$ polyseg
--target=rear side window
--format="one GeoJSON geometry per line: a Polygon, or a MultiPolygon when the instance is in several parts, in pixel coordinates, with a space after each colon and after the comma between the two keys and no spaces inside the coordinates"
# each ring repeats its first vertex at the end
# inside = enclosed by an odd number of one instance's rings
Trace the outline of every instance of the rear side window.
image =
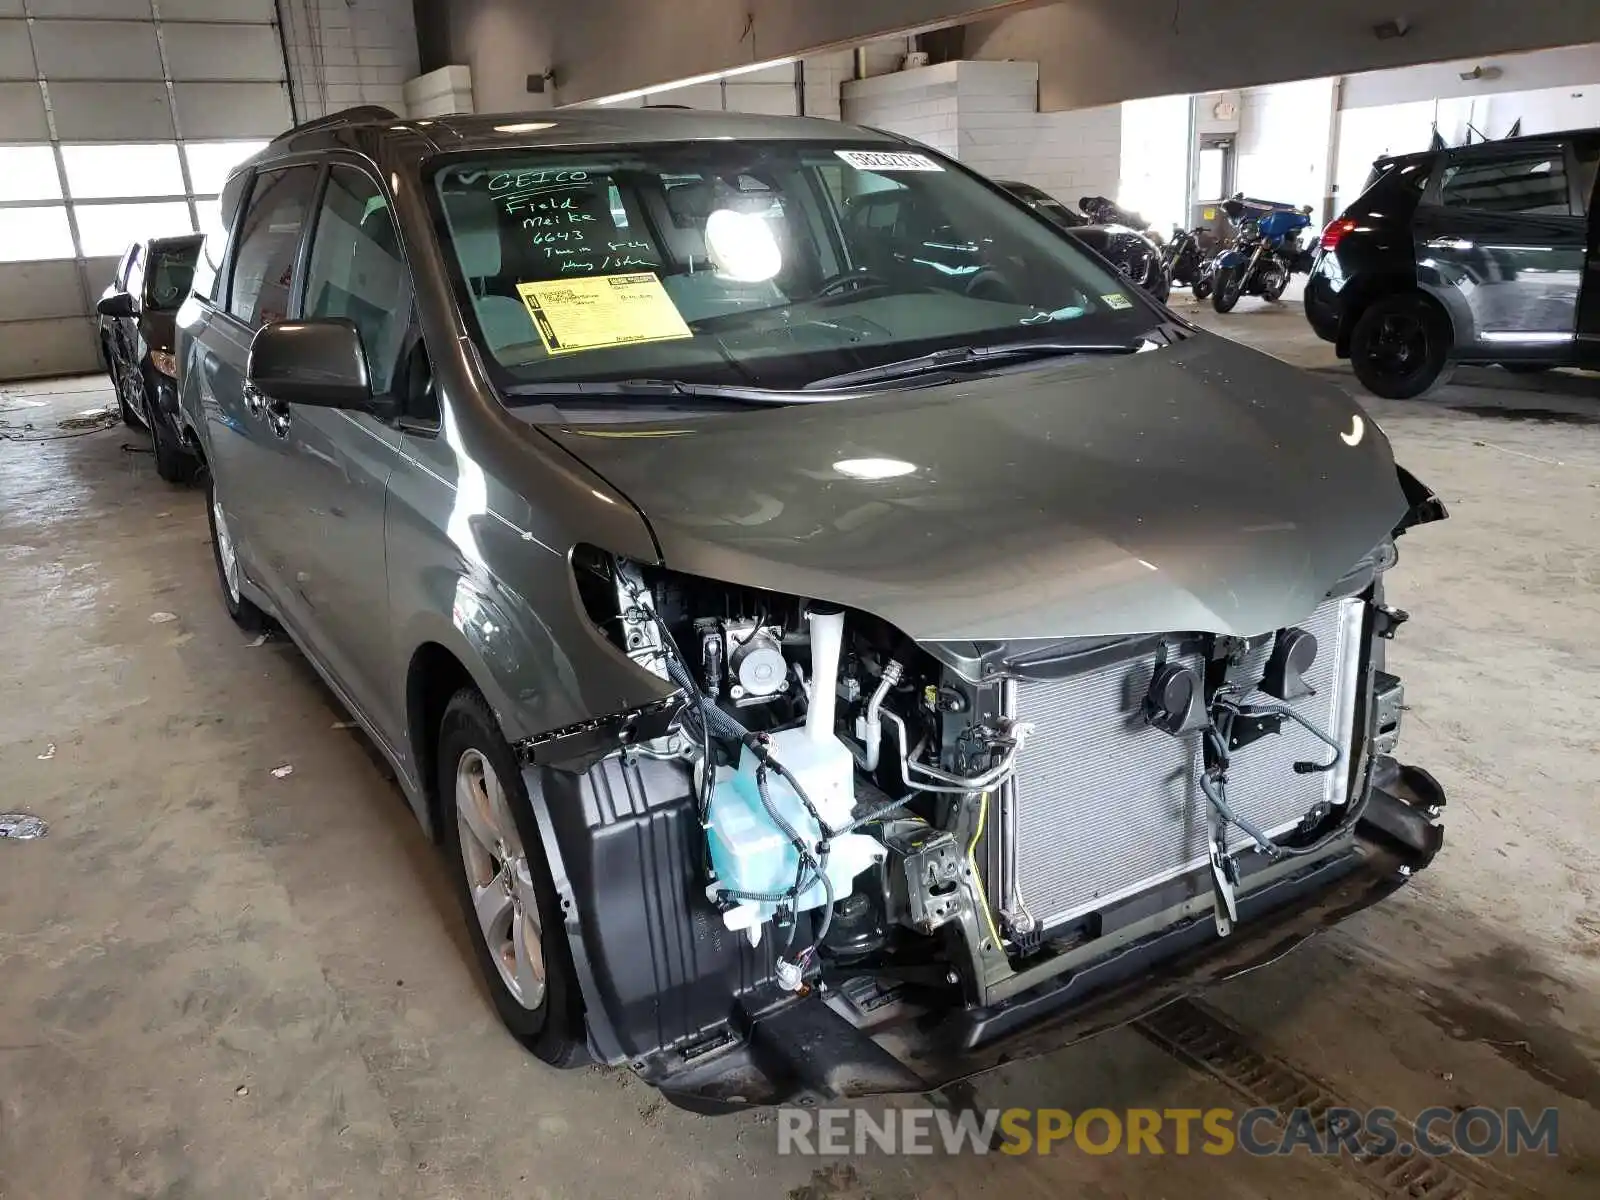
{"type": "Polygon", "coordinates": [[[338,164],[331,169],[311,250],[303,315],[308,318],[346,318],[360,331],[375,393],[390,392],[408,325],[410,283],[395,224],[380,188],[363,171],[338,164]]]}
{"type": "Polygon", "coordinates": [[[146,271],[145,296],[147,305],[158,310],[175,310],[190,293],[195,273],[195,267],[199,246],[193,243],[181,243],[152,247],[146,271]]]}
{"type": "Polygon", "coordinates": [[[1363,188],[1363,192],[1370,190],[1381,180],[1412,194],[1420,195],[1425,189],[1432,167],[1431,161],[1417,161],[1400,164],[1391,161],[1387,162],[1381,160],[1375,163],[1363,188]]]}
{"type": "Polygon", "coordinates": [[[1506,158],[1454,162],[1446,167],[1441,180],[1441,202],[1445,207],[1474,209],[1488,212],[1562,216],[1571,215],[1570,197],[1563,156],[1559,152],[1552,154],[1535,154],[1506,158]]]}
{"type": "Polygon", "coordinates": [[[259,174],[251,193],[248,208],[241,220],[227,312],[255,328],[286,318],[296,255],[315,190],[317,170],[309,165],[259,174]]]}

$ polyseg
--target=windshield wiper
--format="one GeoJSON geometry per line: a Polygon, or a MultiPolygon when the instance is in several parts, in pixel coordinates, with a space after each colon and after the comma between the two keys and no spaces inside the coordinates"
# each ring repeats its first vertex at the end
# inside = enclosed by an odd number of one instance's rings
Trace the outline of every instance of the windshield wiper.
{"type": "Polygon", "coordinates": [[[815,402],[823,398],[766,389],[727,385],[689,383],[679,380],[660,378],[637,378],[606,381],[560,381],[523,383],[506,387],[505,392],[509,397],[546,399],[564,397],[687,397],[722,400],[743,405],[757,406],[815,402]]]}
{"type": "Polygon", "coordinates": [[[942,349],[923,355],[820,378],[806,385],[807,390],[832,389],[889,381],[934,372],[985,366],[1003,361],[1090,354],[1132,354],[1140,349],[1139,343],[1083,343],[1051,341],[1014,343],[989,346],[961,346],[942,349]]]}

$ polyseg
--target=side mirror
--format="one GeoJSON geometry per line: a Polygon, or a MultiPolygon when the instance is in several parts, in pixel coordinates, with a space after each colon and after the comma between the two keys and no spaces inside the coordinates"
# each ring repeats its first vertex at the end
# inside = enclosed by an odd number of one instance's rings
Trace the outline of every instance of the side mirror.
{"type": "Polygon", "coordinates": [[[286,321],[269,324],[257,332],[251,344],[247,370],[248,382],[263,396],[272,401],[318,407],[364,411],[376,411],[368,367],[360,333],[352,322],[341,317],[306,321],[286,321]]]}
{"type": "Polygon", "coordinates": [[[114,318],[132,318],[135,314],[134,300],[128,292],[115,292],[103,296],[96,304],[97,312],[102,316],[114,318]]]}

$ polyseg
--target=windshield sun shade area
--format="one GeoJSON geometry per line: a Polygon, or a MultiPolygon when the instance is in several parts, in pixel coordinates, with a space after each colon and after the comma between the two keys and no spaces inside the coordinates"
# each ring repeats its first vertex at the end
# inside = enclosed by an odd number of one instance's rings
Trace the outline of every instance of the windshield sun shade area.
{"type": "Polygon", "coordinates": [[[716,141],[598,150],[507,151],[437,159],[428,176],[437,232],[450,262],[459,306],[501,386],[645,379],[782,390],[946,348],[999,346],[1019,341],[1130,342],[1160,319],[1133,289],[1024,207],[934,154],[879,144],[716,141]]]}

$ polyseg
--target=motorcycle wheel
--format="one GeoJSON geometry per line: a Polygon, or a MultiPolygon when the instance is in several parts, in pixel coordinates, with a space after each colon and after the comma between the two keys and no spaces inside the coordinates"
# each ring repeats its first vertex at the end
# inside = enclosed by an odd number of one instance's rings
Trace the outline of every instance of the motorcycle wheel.
{"type": "Polygon", "coordinates": [[[1194,298],[1198,301],[1203,302],[1212,294],[1213,280],[1210,275],[1203,275],[1194,281],[1191,288],[1194,298]]]}
{"type": "Polygon", "coordinates": [[[1235,268],[1223,268],[1216,272],[1213,292],[1211,297],[1213,308],[1220,314],[1229,313],[1235,306],[1242,291],[1242,280],[1235,268]]]}
{"type": "Polygon", "coordinates": [[[1269,302],[1277,302],[1283,295],[1287,287],[1289,280],[1288,272],[1279,271],[1269,274],[1266,284],[1259,293],[1261,297],[1269,302]]]}

